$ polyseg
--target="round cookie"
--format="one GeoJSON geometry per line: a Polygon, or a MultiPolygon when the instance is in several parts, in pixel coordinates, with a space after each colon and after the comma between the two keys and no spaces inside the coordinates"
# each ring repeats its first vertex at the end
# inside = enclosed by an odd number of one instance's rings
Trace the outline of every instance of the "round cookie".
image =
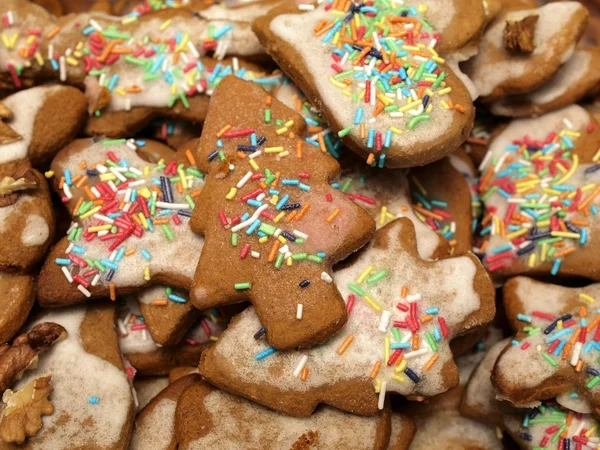
{"type": "Polygon", "coordinates": [[[11,114],[7,117],[0,119],[7,126],[21,137],[17,140],[9,143],[3,143],[0,137],[0,164],[28,159],[35,167],[43,167],[47,165],[60,149],[64,147],[73,140],[85,122],[87,103],[85,97],[79,90],[72,87],[56,85],[48,85],[35,87],[18,92],[3,99],[0,103],[10,110],[11,114]]]}
{"type": "MultiPolygon", "coordinates": [[[[54,389],[49,399],[53,406],[53,413],[43,417],[43,425],[36,435],[28,438],[24,446],[4,442],[0,442],[0,450],[23,449],[34,450],[88,448],[111,450],[124,450],[128,448],[135,412],[131,388],[128,377],[124,370],[114,327],[114,307],[75,307],[43,313],[31,326],[43,322],[51,322],[62,326],[69,333],[67,338],[55,344],[51,350],[41,355],[36,368],[26,371],[23,377],[12,388],[15,392],[39,377],[50,377],[50,384],[54,389]]],[[[4,416],[6,407],[4,403],[0,406],[0,415],[4,416]]]]}
{"type": "Polygon", "coordinates": [[[29,275],[19,275],[0,272],[0,292],[2,292],[2,297],[0,311],[0,345],[9,341],[17,332],[25,322],[33,305],[35,297],[35,282],[33,276],[29,275]]]}
{"type": "Polygon", "coordinates": [[[576,44],[583,34],[587,23],[588,11],[578,2],[553,2],[534,9],[512,11],[502,15],[486,30],[481,41],[479,54],[465,64],[465,72],[474,83],[483,101],[492,101],[508,95],[527,93],[539,87],[549,80],[564,63],[571,57],[576,44]],[[534,27],[533,36],[533,51],[529,53],[512,53],[504,47],[503,36],[507,21],[518,22],[530,16],[538,16],[537,23],[534,27]]]}
{"type": "Polygon", "coordinates": [[[434,261],[424,261],[418,256],[414,228],[407,218],[399,218],[378,230],[374,239],[365,248],[344,264],[337,267],[333,278],[345,301],[350,320],[341,331],[325,343],[305,351],[272,352],[270,346],[260,338],[260,322],[251,307],[235,317],[216,344],[203,353],[199,372],[214,385],[284,413],[296,416],[308,416],[320,402],[357,414],[374,414],[382,406],[386,393],[398,393],[409,398],[430,397],[444,392],[458,384],[458,373],[448,344],[454,338],[490,321],[494,315],[494,295],[490,280],[473,254],[434,261]]]}
{"type": "Polygon", "coordinates": [[[0,240],[5,243],[3,249],[0,253],[0,271],[22,272],[29,271],[37,265],[43,257],[54,238],[55,226],[55,218],[48,185],[42,174],[31,168],[28,162],[23,161],[13,164],[0,164],[0,240]]]}
{"type": "MultiPolygon", "coordinates": [[[[474,112],[470,94],[433,47],[429,50],[428,45],[444,41],[431,26],[413,39],[411,27],[422,19],[450,23],[454,9],[446,8],[448,2],[432,2],[423,14],[416,7],[402,6],[395,9],[386,2],[375,1],[370,12],[361,12],[361,5],[348,11],[350,27],[342,27],[340,12],[323,3],[302,14],[294,4],[285,4],[272,9],[269,13],[254,22],[253,29],[268,52],[327,119],[331,128],[349,148],[369,162],[375,161],[377,165],[395,168],[422,165],[436,160],[456,149],[466,138],[473,122],[474,112]],[[376,43],[369,30],[369,35],[360,39],[357,33],[366,33],[368,27],[374,27],[369,16],[376,12],[392,23],[393,36],[409,33],[409,42],[413,43],[407,54],[398,53],[411,67],[407,74],[393,61],[399,49],[394,39],[384,39],[375,31],[376,43]],[[333,44],[334,36],[340,28],[344,33],[339,37],[348,43],[339,49],[333,44]],[[414,53],[422,43],[427,59],[414,53]],[[386,67],[393,68],[384,76],[379,74],[386,67]],[[354,76],[356,66],[361,76],[354,76]]],[[[478,1],[482,22],[483,16],[482,4],[478,1]]],[[[465,28],[453,27],[459,33],[465,28]]]]}
{"type": "MultiPolygon", "coordinates": [[[[312,416],[304,418],[295,418],[286,416],[214,388],[206,383],[198,382],[191,386],[180,396],[176,411],[176,438],[180,450],[209,449],[217,447],[272,450],[284,448],[308,448],[318,446],[319,449],[332,450],[341,448],[385,450],[389,444],[391,429],[391,413],[389,405],[379,415],[371,417],[362,417],[349,414],[325,407],[318,410],[312,416]]],[[[407,449],[414,433],[414,426],[408,417],[402,416],[403,421],[398,439],[402,444],[401,449],[407,449]]]]}
{"type": "Polygon", "coordinates": [[[492,113],[496,115],[514,117],[536,116],[577,102],[583,98],[596,92],[600,86],[600,75],[596,69],[600,63],[600,47],[585,47],[576,50],[566,63],[562,65],[554,75],[540,87],[524,95],[508,96],[492,102],[489,106],[492,113]]]}

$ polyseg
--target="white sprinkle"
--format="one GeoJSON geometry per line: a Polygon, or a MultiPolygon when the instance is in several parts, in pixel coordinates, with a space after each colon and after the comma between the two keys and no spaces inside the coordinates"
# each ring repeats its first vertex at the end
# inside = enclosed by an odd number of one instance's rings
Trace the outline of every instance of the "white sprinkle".
{"type": "Polygon", "coordinates": [[[306,363],[308,359],[308,355],[304,354],[301,358],[296,368],[293,373],[294,377],[296,377],[297,378],[300,374],[306,363]]]}
{"type": "Polygon", "coordinates": [[[249,180],[253,174],[253,172],[249,171],[248,171],[237,184],[236,187],[236,188],[241,189],[249,180]]]}
{"type": "Polygon", "coordinates": [[[321,280],[325,281],[327,283],[332,283],[333,280],[331,276],[324,271],[321,274],[321,280]]]}
{"type": "Polygon", "coordinates": [[[390,321],[391,315],[390,311],[384,310],[381,315],[378,330],[383,333],[386,333],[390,321]]]}
{"type": "Polygon", "coordinates": [[[73,243],[70,243],[65,251],[65,254],[69,254],[71,252],[74,245],[73,243]]]}
{"type": "Polygon", "coordinates": [[[297,320],[301,320],[303,315],[303,304],[298,304],[297,307],[297,311],[296,318],[297,320]]]}
{"type": "Polygon", "coordinates": [[[117,179],[118,179],[122,182],[126,182],[127,180],[127,178],[120,173],[121,172],[115,169],[117,168],[112,167],[108,170],[115,175],[117,179]]]}
{"type": "Polygon", "coordinates": [[[252,152],[249,156],[248,155],[249,159],[253,159],[263,154],[261,150],[258,150],[253,153],[252,152]]]}
{"type": "Polygon", "coordinates": [[[186,203],[172,203],[157,201],[156,203],[156,207],[158,208],[165,209],[182,210],[186,210],[191,209],[190,205],[186,203]]]}
{"type": "Polygon", "coordinates": [[[97,164],[96,166],[96,170],[100,173],[106,173],[108,170],[109,169],[105,166],[101,164],[97,164]]]}
{"type": "Polygon", "coordinates": [[[234,57],[232,60],[233,71],[236,72],[239,70],[239,61],[237,57],[234,57]]]}
{"type": "Polygon", "coordinates": [[[572,129],[573,129],[573,125],[571,121],[567,118],[563,118],[563,122],[567,128],[572,129]]]}
{"type": "Polygon", "coordinates": [[[308,237],[308,235],[298,230],[293,230],[292,233],[295,237],[300,238],[306,240],[308,237]]]}
{"type": "Polygon", "coordinates": [[[422,300],[421,299],[421,295],[420,293],[415,293],[417,294],[406,295],[408,296],[406,298],[409,303],[411,303],[422,300]]]}
{"type": "Polygon", "coordinates": [[[505,161],[508,156],[508,153],[504,153],[500,158],[496,164],[494,168],[494,173],[498,173],[500,169],[503,165],[505,161]]]}
{"type": "Polygon", "coordinates": [[[300,11],[311,11],[315,9],[313,4],[301,4],[297,6],[300,11]]]}
{"type": "Polygon", "coordinates": [[[266,196],[267,195],[263,192],[264,193],[259,194],[256,198],[257,201],[262,202],[262,200],[264,200],[266,196]]]}
{"type": "Polygon", "coordinates": [[[577,341],[573,349],[573,353],[571,358],[570,363],[572,366],[576,366],[579,360],[580,355],[582,347],[582,343],[577,341]]]}
{"type": "Polygon", "coordinates": [[[102,27],[100,26],[98,22],[93,19],[90,19],[89,24],[98,31],[102,31],[102,27]]]}
{"type": "Polygon", "coordinates": [[[188,48],[195,58],[198,59],[200,55],[199,54],[195,46],[192,41],[188,41],[187,45],[188,47],[188,48]]]}
{"type": "Polygon", "coordinates": [[[253,258],[257,258],[257,260],[260,256],[260,253],[256,251],[251,251],[251,255],[253,258]]]}
{"type": "Polygon", "coordinates": [[[147,182],[147,180],[143,179],[139,180],[137,180],[129,183],[128,187],[137,187],[143,185],[145,185],[147,182]]]}
{"type": "Polygon", "coordinates": [[[69,283],[71,283],[73,282],[73,278],[72,278],[71,274],[67,268],[68,267],[63,266],[61,269],[65,277],[69,283]]]}
{"type": "Polygon", "coordinates": [[[96,274],[92,280],[91,284],[92,286],[96,286],[100,280],[100,274],[96,274]]]}
{"type": "Polygon", "coordinates": [[[287,244],[283,246],[284,247],[279,248],[278,252],[284,254],[288,252],[289,252],[289,247],[287,244]]]}
{"type": "Polygon", "coordinates": [[[428,353],[428,350],[423,348],[423,349],[416,350],[411,352],[407,353],[404,355],[405,359],[410,359],[422,356],[428,353]]]}
{"type": "Polygon", "coordinates": [[[481,172],[488,164],[492,157],[492,152],[488,150],[481,163],[478,168],[479,171],[481,172]]]}
{"type": "Polygon", "coordinates": [[[123,323],[123,321],[119,319],[117,322],[118,328],[122,336],[127,336],[128,334],[127,330],[123,323]]]}
{"type": "Polygon", "coordinates": [[[48,48],[47,60],[48,59],[54,59],[54,45],[52,44],[50,44],[48,48]]]}
{"type": "MultiPolygon", "coordinates": [[[[268,208],[269,204],[264,204],[259,207],[250,218],[242,222],[231,228],[231,232],[236,232],[245,228],[246,228],[252,224],[260,215],[264,210],[268,208]]],[[[157,202],[157,206],[159,202],[157,202]]]]}
{"type": "Polygon", "coordinates": [[[91,296],[91,294],[83,285],[79,284],[77,287],[78,290],[82,293],[88,298],[92,297],[91,296]]]}
{"type": "Polygon", "coordinates": [[[64,82],[67,80],[66,67],[66,61],[64,56],[60,56],[59,61],[60,77],[60,81],[64,82]]]}
{"type": "Polygon", "coordinates": [[[381,383],[379,395],[378,404],[378,408],[379,410],[383,410],[385,402],[385,398],[387,389],[387,383],[386,381],[382,381],[381,383]]]}
{"type": "Polygon", "coordinates": [[[63,191],[65,195],[69,200],[73,198],[71,191],[69,187],[65,182],[63,185],[63,191]]]}
{"type": "Polygon", "coordinates": [[[400,118],[404,116],[404,114],[403,112],[395,111],[396,112],[391,112],[390,115],[393,118],[400,118]]]}

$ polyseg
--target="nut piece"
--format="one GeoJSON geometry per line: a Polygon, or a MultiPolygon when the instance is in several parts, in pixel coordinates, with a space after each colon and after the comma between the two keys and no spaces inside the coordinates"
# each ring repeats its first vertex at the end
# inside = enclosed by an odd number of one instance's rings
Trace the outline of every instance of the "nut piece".
{"type": "Polygon", "coordinates": [[[54,389],[50,384],[51,376],[45,376],[33,380],[18,391],[6,390],[3,396],[3,402],[7,405],[0,423],[0,439],[6,443],[15,443],[22,444],[27,437],[32,437],[39,431],[42,426],[42,416],[53,414],[54,410],[53,404],[48,399],[49,395],[54,389]]]}
{"type": "Polygon", "coordinates": [[[32,170],[28,168],[22,168],[15,171],[12,176],[5,176],[0,182],[0,208],[14,204],[18,199],[19,191],[34,189],[38,188],[38,182],[32,170]]]}
{"type": "Polygon", "coordinates": [[[92,77],[87,77],[84,82],[85,86],[85,95],[88,101],[88,112],[91,116],[95,111],[100,111],[110,104],[112,97],[111,93],[108,88],[99,84],[96,78],[92,77]]]}
{"type": "Polygon", "coordinates": [[[8,144],[22,139],[22,136],[15,132],[13,129],[3,122],[4,118],[8,120],[12,119],[13,115],[12,111],[2,103],[0,101],[0,145],[8,144]]]}
{"type": "Polygon", "coordinates": [[[535,30],[539,17],[538,15],[530,15],[518,21],[506,21],[503,37],[504,37],[504,46],[509,52],[518,53],[530,53],[534,51],[535,47],[534,40],[535,30]]]}
{"type": "Polygon", "coordinates": [[[55,342],[59,342],[67,337],[67,332],[61,325],[48,322],[37,325],[28,333],[23,334],[14,339],[12,346],[8,344],[0,347],[0,392],[3,392],[11,386],[16,380],[20,379],[23,373],[27,369],[36,367],[39,353],[51,347],[55,342]]]}

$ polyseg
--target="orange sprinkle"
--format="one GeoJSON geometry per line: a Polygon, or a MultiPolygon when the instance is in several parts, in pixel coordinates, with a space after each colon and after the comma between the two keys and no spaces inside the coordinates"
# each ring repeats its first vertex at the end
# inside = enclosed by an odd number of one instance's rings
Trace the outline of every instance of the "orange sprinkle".
{"type": "Polygon", "coordinates": [[[557,258],[561,258],[575,251],[575,249],[574,247],[570,247],[555,253],[554,257],[557,258]]]}
{"type": "Polygon", "coordinates": [[[113,301],[117,300],[116,299],[115,287],[114,283],[110,283],[109,285],[109,289],[110,299],[113,301]]]}
{"type": "Polygon", "coordinates": [[[77,202],[75,206],[72,211],[73,215],[75,215],[81,206],[83,202],[83,197],[80,197],[77,202]]]}
{"type": "Polygon", "coordinates": [[[118,44],[122,43],[122,40],[116,40],[114,41],[110,41],[102,53],[97,59],[98,61],[102,62],[106,61],[106,60],[111,53],[114,47],[118,44]]]}
{"type": "Polygon", "coordinates": [[[228,131],[232,128],[232,125],[230,124],[228,124],[222,128],[217,134],[217,137],[221,137],[228,131]]]}
{"type": "Polygon", "coordinates": [[[302,141],[298,140],[296,143],[296,153],[297,159],[302,159],[302,141]]]}
{"type": "Polygon", "coordinates": [[[132,248],[133,249],[130,249],[126,250],[125,254],[126,256],[130,256],[134,254],[135,254],[136,250],[132,248]]]}
{"type": "Polygon", "coordinates": [[[64,185],[65,180],[64,176],[61,176],[59,183],[59,189],[62,189],[64,185]]]}
{"type": "Polygon", "coordinates": [[[194,198],[198,197],[201,194],[202,190],[201,188],[196,190],[191,193],[190,194],[191,197],[194,198]]]}
{"type": "Polygon", "coordinates": [[[301,374],[300,378],[302,382],[305,382],[307,380],[309,371],[307,367],[304,367],[301,372],[301,374]]]}
{"type": "Polygon", "coordinates": [[[408,288],[406,286],[402,286],[400,294],[403,298],[407,298],[406,297],[408,293],[408,288]]]}
{"type": "Polygon", "coordinates": [[[167,301],[165,300],[155,300],[150,303],[154,306],[165,306],[167,305],[167,301]]]}
{"type": "Polygon", "coordinates": [[[96,198],[95,196],[89,187],[90,186],[84,186],[83,188],[85,193],[87,196],[89,200],[95,200],[96,198]]]}
{"type": "Polygon", "coordinates": [[[438,353],[434,353],[430,359],[427,362],[424,367],[425,370],[428,372],[438,359],[439,358],[439,354],[438,353]]]}
{"type": "Polygon", "coordinates": [[[419,347],[419,337],[418,335],[414,335],[412,338],[412,346],[411,346],[413,350],[417,350],[419,347]]]}
{"type": "Polygon", "coordinates": [[[266,100],[266,104],[267,106],[271,106],[272,102],[272,97],[271,95],[267,95],[266,100]]]}
{"type": "Polygon", "coordinates": [[[194,166],[197,164],[192,152],[188,148],[185,153],[186,157],[191,165],[194,166]]]}
{"type": "Polygon", "coordinates": [[[48,31],[47,36],[46,34],[47,39],[52,39],[55,35],[59,33],[61,29],[59,26],[57,26],[49,32],[48,31]]]}
{"type": "Polygon", "coordinates": [[[341,211],[339,208],[335,208],[333,212],[326,218],[326,222],[329,223],[330,223],[339,215],[341,211]]]}
{"type": "Polygon", "coordinates": [[[297,215],[297,211],[295,210],[294,209],[286,218],[286,223],[288,223],[292,222],[297,215]]]}
{"type": "Polygon", "coordinates": [[[81,188],[87,181],[88,180],[88,176],[86,175],[82,175],[84,176],[78,176],[79,178],[77,181],[73,180],[73,182],[77,188],[81,188]]]}
{"type": "Polygon", "coordinates": [[[464,113],[465,112],[465,108],[461,105],[460,104],[456,104],[454,107],[454,109],[460,112],[460,113],[464,113]]]}
{"type": "Polygon", "coordinates": [[[158,219],[153,221],[153,224],[156,225],[169,224],[170,220],[171,219],[165,218],[163,219],[158,219]]]}
{"type": "Polygon", "coordinates": [[[420,323],[422,323],[422,324],[433,320],[433,315],[428,314],[430,315],[425,315],[420,318],[420,323]]]}
{"type": "Polygon", "coordinates": [[[579,309],[579,315],[582,319],[583,318],[587,317],[587,308],[585,306],[581,306],[579,309]]]}
{"type": "Polygon", "coordinates": [[[371,165],[373,163],[374,157],[374,153],[370,153],[366,161],[367,165],[371,165]]]}
{"type": "Polygon", "coordinates": [[[326,148],[322,133],[318,133],[318,140],[320,148],[323,153],[325,153],[327,152],[327,148],[326,148]]]}
{"type": "Polygon", "coordinates": [[[310,126],[312,127],[308,127],[307,131],[309,132],[307,133],[312,133],[312,134],[321,132],[322,130],[323,132],[323,127],[319,126],[310,126]]]}
{"type": "Polygon", "coordinates": [[[279,240],[274,240],[269,253],[268,258],[268,262],[274,262],[277,255],[277,252],[279,248],[279,240]]]}
{"type": "Polygon", "coordinates": [[[360,130],[359,128],[360,133],[360,137],[361,139],[365,139],[366,137],[366,131],[364,123],[361,123],[360,126],[360,130]]]}
{"type": "Polygon", "coordinates": [[[296,219],[299,220],[303,217],[306,212],[310,209],[311,204],[312,203],[308,202],[304,204],[304,205],[300,210],[297,215],[296,219]]]}
{"type": "Polygon", "coordinates": [[[568,342],[565,346],[562,355],[561,359],[563,360],[567,360],[568,359],[573,346],[574,345],[570,342],[568,342]]]}
{"type": "Polygon", "coordinates": [[[583,367],[583,360],[580,359],[577,363],[576,367],[575,368],[576,372],[581,372],[583,367]]]}
{"type": "Polygon", "coordinates": [[[426,216],[428,216],[438,220],[443,221],[444,219],[443,217],[417,205],[414,205],[413,208],[417,210],[420,213],[426,216]]]}
{"type": "Polygon", "coordinates": [[[572,424],[572,419],[573,421],[574,414],[572,410],[569,410],[567,414],[566,421],[566,425],[569,426],[572,424]]]}
{"type": "Polygon", "coordinates": [[[380,361],[376,361],[374,365],[370,374],[370,379],[375,379],[380,369],[382,363],[380,361]]]}
{"type": "Polygon", "coordinates": [[[339,347],[337,351],[338,355],[342,355],[347,349],[354,339],[354,335],[351,335],[347,336],[340,347],[339,347]]]}
{"type": "Polygon", "coordinates": [[[314,29],[314,33],[318,33],[323,27],[327,25],[327,20],[324,19],[320,21],[314,29]]]}

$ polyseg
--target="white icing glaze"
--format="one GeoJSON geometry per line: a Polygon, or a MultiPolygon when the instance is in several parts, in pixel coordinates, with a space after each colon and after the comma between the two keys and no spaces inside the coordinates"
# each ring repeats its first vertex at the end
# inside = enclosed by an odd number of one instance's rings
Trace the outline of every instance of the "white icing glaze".
{"type": "MultiPolygon", "coordinates": [[[[194,274],[195,268],[204,243],[204,239],[191,231],[187,223],[188,219],[182,216],[182,222],[179,226],[172,224],[170,227],[174,236],[173,241],[168,241],[162,230],[157,227],[153,232],[146,230],[141,238],[129,238],[125,244],[128,249],[135,249],[135,254],[123,257],[112,280],[116,287],[127,286],[141,286],[148,283],[144,279],[144,268],[149,266],[151,274],[168,273],[191,279],[194,274]],[[144,258],[141,253],[145,249],[152,255],[149,261],[144,258]]],[[[138,180],[144,179],[148,180],[145,186],[150,187],[152,178],[164,174],[155,170],[156,166],[141,159],[134,151],[124,144],[108,146],[98,142],[71,156],[62,160],[60,166],[62,170],[69,169],[73,176],[84,173],[80,166],[81,161],[87,162],[87,167],[95,167],[97,163],[105,162],[107,152],[111,151],[120,159],[126,160],[130,167],[135,167],[141,170],[147,166],[151,168],[148,177],[142,175],[138,180]]],[[[78,244],[86,248],[85,257],[99,260],[110,256],[110,241],[102,241],[97,238],[90,242],[83,241],[78,244]]],[[[185,203],[185,194],[173,189],[174,203],[185,203]]],[[[193,185],[191,190],[197,189],[204,185],[204,181],[194,177],[193,185]]],[[[90,218],[80,221],[84,227],[96,223],[96,219],[90,218]]],[[[99,283],[107,283],[102,276],[99,283]]],[[[74,193],[77,188],[73,187],[74,193]]]]}
{"type": "Polygon", "coordinates": [[[138,412],[142,409],[155,397],[164,389],[169,385],[169,380],[167,376],[161,377],[152,377],[142,378],[136,377],[133,384],[138,402],[137,412],[138,412]]]}
{"type": "MultiPolygon", "coordinates": [[[[529,68],[528,59],[532,56],[549,56],[557,51],[551,43],[560,36],[573,16],[582,5],[577,2],[557,2],[547,4],[542,7],[530,10],[513,11],[499,19],[487,29],[480,44],[480,53],[474,60],[473,66],[469,72],[470,77],[482,96],[488,95],[498,86],[502,85],[505,81],[523,76],[529,68]],[[534,42],[535,48],[532,54],[519,57],[510,55],[503,48],[503,33],[507,20],[517,21],[536,13],[539,17],[534,36],[534,42]]],[[[566,51],[560,58],[564,58],[570,51],[566,51]]]]}
{"type": "Polygon", "coordinates": [[[265,14],[269,9],[273,7],[273,3],[256,1],[247,5],[243,5],[239,7],[231,8],[226,7],[221,4],[215,4],[206,9],[199,11],[200,16],[208,20],[226,20],[240,22],[245,22],[250,24],[258,17],[265,14]]]}
{"type": "MultiPolygon", "coordinates": [[[[253,309],[249,308],[240,314],[239,321],[220,338],[215,347],[215,355],[225,358],[238,370],[237,375],[252,383],[271,383],[281,389],[303,391],[331,384],[332,380],[368,379],[374,363],[384,359],[384,333],[378,331],[380,316],[361,298],[357,296],[347,324],[342,330],[325,344],[300,352],[281,352],[259,361],[255,360],[255,355],[266,348],[265,342],[256,342],[251,336],[260,328],[260,323],[253,309]],[[292,375],[303,354],[308,355],[309,377],[304,383],[292,375]],[[337,350],[349,335],[354,335],[354,340],[342,356],[338,355],[337,350]]],[[[334,279],[343,298],[347,300],[352,293],[348,288],[366,268],[372,265],[375,273],[383,269],[389,271],[386,278],[371,287],[364,284],[360,286],[391,315],[390,324],[397,320],[405,320],[406,314],[396,308],[402,286],[409,286],[409,294],[420,293],[422,298],[418,303],[419,310],[424,312],[425,307],[438,307],[440,316],[444,317],[451,333],[467,315],[479,309],[481,300],[473,288],[473,280],[476,270],[474,263],[466,256],[436,262],[434,267],[426,270],[417,269],[415,258],[400,249],[398,237],[403,225],[396,221],[388,235],[389,249],[378,249],[371,246],[349,267],[339,270],[334,274],[334,279]]],[[[425,354],[410,359],[409,365],[421,378],[420,383],[415,384],[407,378],[403,383],[391,379],[395,366],[382,365],[377,379],[387,380],[387,390],[407,395],[414,393],[416,389],[423,395],[429,396],[441,393],[441,369],[452,357],[446,340],[437,341],[439,359],[427,373],[423,369],[424,364],[431,358],[432,354],[422,334],[424,328],[432,332],[433,322],[422,326],[419,332],[424,342],[419,348],[426,349],[425,354]]],[[[395,343],[389,325],[386,334],[395,343]]],[[[402,330],[403,337],[409,330],[402,330]]]]}
{"type": "Polygon", "coordinates": [[[371,450],[374,446],[379,417],[363,417],[349,414],[330,408],[322,408],[307,418],[295,418],[282,415],[245,400],[233,396],[222,391],[213,391],[204,398],[203,405],[210,415],[211,428],[209,432],[187,446],[186,450],[201,450],[215,448],[226,450],[245,450],[249,448],[265,448],[266,443],[270,443],[269,448],[289,449],[303,434],[313,431],[318,433],[320,450],[334,450],[342,448],[351,448],[355,450],[371,450]]]}
{"type": "Polygon", "coordinates": [[[21,244],[28,246],[39,246],[44,244],[47,240],[49,236],[49,228],[48,224],[44,218],[36,214],[28,216],[24,228],[21,233],[21,244]]]}
{"type": "Polygon", "coordinates": [[[136,424],[131,443],[130,450],[166,450],[174,437],[175,425],[175,410],[178,403],[174,400],[163,398],[153,408],[151,412],[141,419],[136,420],[136,424]]]}
{"type": "Polygon", "coordinates": [[[19,196],[16,202],[10,205],[0,208],[0,232],[6,231],[7,219],[17,214],[20,214],[20,209],[24,207],[27,204],[33,201],[33,198],[23,191],[19,196]]]}
{"type": "MultiPolygon", "coordinates": [[[[331,19],[331,14],[325,10],[326,2],[322,2],[314,11],[301,14],[287,14],[279,15],[270,22],[270,30],[278,38],[293,46],[312,74],[312,81],[323,103],[336,118],[336,122],[342,126],[353,124],[356,112],[356,105],[352,103],[342,90],[332,85],[329,79],[332,71],[330,67],[332,62],[330,45],[322,42],[314,36],[314,27],[323,19],[331,19]],[[299,41],[306,45],[298,45],[299,41]]],[[[433,107],[427,127],[417,127],[409,131],[406,127],[409,119],[414,117],[407,113],[401,118],[393,118],[386,114],[378,115],[376,123],[370,125],[369,121],[372,117],[372,108],[364,108],[363,122],[383,133],[391,127],[396,127],[407,130],[400,136],[393,134],[392,141],[393,145],[400,143],[408,148],[417,144],[421,145],[434,141],[444,135],[453,121],[453,114],[440,107],[433,107]]],[[[427,0],[430,5],[425,17],[436,27],[436,21],[440,22],[439,27],[443,28],[448,17],[439,1],[427,0]]],[[[344,90],[359,93],[363,90],[356,82],[344,90]]],[[[359,137],[359,127],[354,125],[350,134],[359,137]]],[[[448,8],[452,8],[453,1],[443,1],[448,8]]],[[[439,100],[448,100],[447,96],[440,96],[439,100]]],[[[352,68],[348,66],[346,70],[352,68]]]]}
{"type": "Polygon", "coordinates": [[[5,163],[26,158],[32,138],[36,115],[44,103],[46,97],[52,93],[64,88],[60,86],[39,86],[18,92],[9,96],[2,100],[2,103],[12,111],[13,115],[13,119],[5,122],[16,132],[23,137],[21,140],[8,144],[0,145],[0,163],[5,163]]]}
{"type": "Polygon", "coordinates": [[[22,380],[16,383],[14,390],[19,389],[34,379],[48,375],[52,376],[51,385],[55,388],[50,397],[55,409],[52,415],[43,417],[43,428],[36,436],[29,438],[28,444],[31,449],[47,450],[64,450],[79,446],[84,447],[93,443],[102,448],[109,448],[119,442],[123,430],[127,425],[128,411],[133,405],[131,388],[126,373],[106,361],[84,350],[80,340],[80,326],[86,314],[86,307],[54,309],[32,325],[43,322],[53,322],[61,325],[68,331],[68,337],[63,341],[56,344],[39,358],[39,364],[36,370],[26,371],[22,380]],[[98,404],[92,404],[87,401],[90,396],[99,398],[98,404]]]}

